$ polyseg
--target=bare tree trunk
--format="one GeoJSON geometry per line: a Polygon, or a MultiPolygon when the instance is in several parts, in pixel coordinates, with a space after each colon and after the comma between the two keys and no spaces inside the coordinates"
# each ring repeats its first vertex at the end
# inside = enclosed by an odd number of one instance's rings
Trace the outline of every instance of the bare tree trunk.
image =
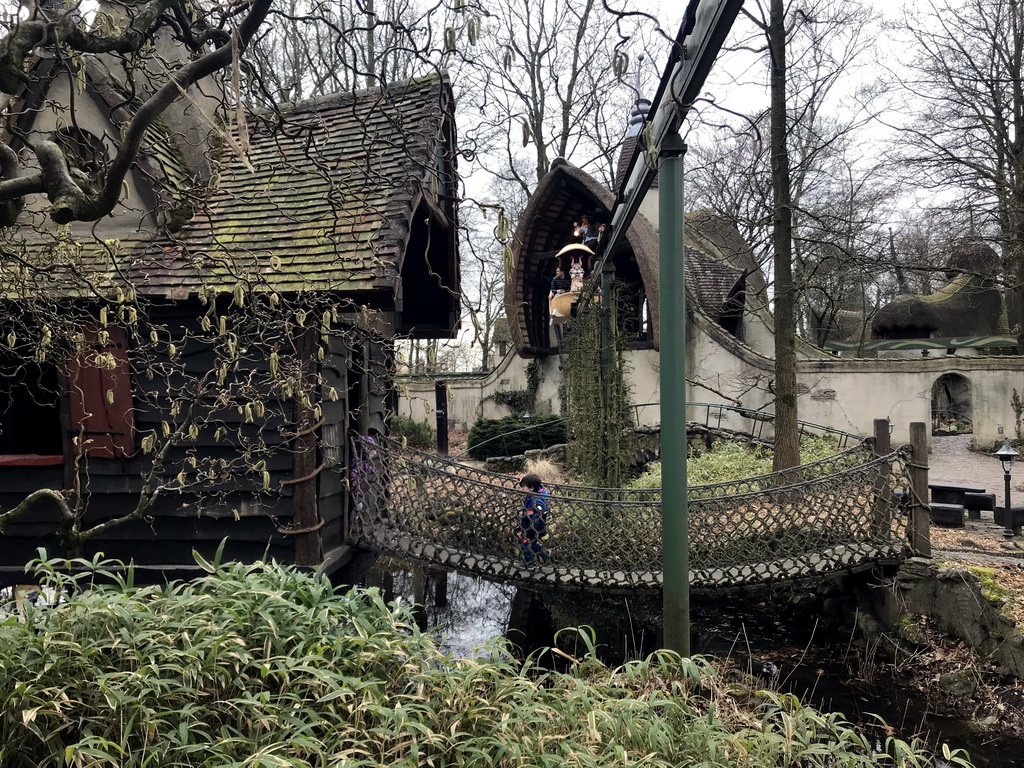
{"type": "Polygon", "coordinates": [[[778,471],[799,465],[799,444],[796,381],[796,293],[792,270],[792,218],[791,179],[787,141],[787,78],[785,10],[783,0],[771,0],[768,36],[771,59],[770,91],[771,165],[773,192],[773,225],[775,337],[775,447],[773,469],[778,471]]]}

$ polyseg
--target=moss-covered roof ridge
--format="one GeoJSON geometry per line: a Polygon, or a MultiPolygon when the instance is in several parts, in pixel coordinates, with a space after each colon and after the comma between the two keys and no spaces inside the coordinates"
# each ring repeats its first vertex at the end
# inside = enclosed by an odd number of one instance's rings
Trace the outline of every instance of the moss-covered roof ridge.
{"type": "Polygon", "coordinates": [[[992,267],[998,263],[994,253],[986,253],[976,245],[968,249],[962,246],[954,249],[950,264],[962,271],[933,293],[899,296],[878,310],[872,321],[872,335],[879,339],[888,339],[974,337],[1008,333],[1008,323],[1002,295],[991,276],[992,267]]]}

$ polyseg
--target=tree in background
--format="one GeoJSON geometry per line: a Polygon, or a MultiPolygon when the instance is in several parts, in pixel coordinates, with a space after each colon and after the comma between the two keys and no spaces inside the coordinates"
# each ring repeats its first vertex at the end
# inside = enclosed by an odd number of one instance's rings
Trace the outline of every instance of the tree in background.
{"type": "MultiPolygon", "coordinates": [[[[645,15],[616,13],[597,0],[514,0],[488,7],[482,18],[477,45],[460,47],[464,63],[458,70],[463,89],[458,95],[462,109],[473,115],[473,127],[465,137],[476,146],[479,165],[500,180],[512,183],[529,194],[555,158],[564,157],[611,186],[629,107],[638,95],[632,77],[626,85],[623,79],[654,34],[654,19],[645,15]]],[[[647,88],[655,70],[645,68],[640,74],[640,89],[647,88]]]]}
{"type": "MultiPolygon", "coordinates": [[[[562,0],[520,0],[492,7],[470,1],[450,5],[420,5],[411,0],[350,0],[338,6],[310,0],[293,0],[272,10],[274,25],[253,43],[254,63],[266,93],[292,100],[360,86],[365,81],[383,81],[422,73],[428,67],[447,67],[452,73],[460,124],[461,174],[479,179],[467,194],[467,209],[500,205],[512,228],[535,185],[555,157],[564,156],[611,186],[629,107],[640,89],[647,89],[656,74],[654,66],[641,67],[637,60],[657,31],[653,16],[616,12],[593,0],[580,4],[562,0]]],[[[459,224],[466,274],[463,325],[486,359],[494,320],[504,311],[495,308],[503,269],[502,243],[495,246],[491,225],[469,216],[459,224]]],[[[411,345],[408,358],[425,364],[428,350],[411,345]]],[[[445,343],[429,359],[457,361],[466,357],[444,353],[445,343]]]]}
{"type": "Polygon", "coordinates": [[[961,211],[975,237],[990,234],[1001,251],[1011,307],[1010,323],[1018,337],[1018,347],[1024,352],[1024,88],[1024,5],[1017,0],[968,0],[960,3],[933,0],[908,7],[900,28],[909,54],[893,75],[908,97],[912,114],[900,128],[900,160],[913,171],[920,188],[934,193],[939,205],[961,211]]]}
{"type": "MultiPolygon", "coordinates": [[[[796,340],[798,333],[829,326],[840,309],[862,300],[872,258],[879,253],[878,208],[886,195],[873,185],[874,169],[859,162],[854,137],[871,116],[869,110],[836,110],[843,83],[870,45],[870,16],[861,5],[827,0],[786,4],[779,0],[768,0],[744,6],[741,16],[748,24],[736,30],[730,49],[761,55],[768,69],[769,103],[763,111],[728,121],[717,130],[727,138],[697,139],[690,166],[697,169],[691,187],[700,201],[733,221],[770,265],[775,335],[775,360],[776,470],[794,466],[799,462],[796,381],[796,340]]],[[[702,118],[707,124],[709,108],[702,109],[702,118]]]]}
{"type": "Polygon", "coordinates": [[[425,12],[412,0],[347,0],[337,3],[328,3],[321,0],[288,0],[275,4],[269,15],[271,23],[253,45],[253,66],[259,73],[274,104],[402,80],[430,72],[439,62],[425,53],[434,45],[432,38],[434,28],[444,26],[442,21],[430,21],[429,15],[448,16],[443,6],[425,12]]]}
{"type": "Polygon", "coordinates": [[[463,305],[468,318],[469,347],[479,347],[479,370],[488,370],[493,357],[496,343],[495,332],[499,320],[504,317],[504,289],[505,275],[502,251],[504,245],[498,240],[499,219],[505,213],[494,209],[467,203],[463,208],[462,225],[466,227],[460,253],[462,266],[463,305]]]}

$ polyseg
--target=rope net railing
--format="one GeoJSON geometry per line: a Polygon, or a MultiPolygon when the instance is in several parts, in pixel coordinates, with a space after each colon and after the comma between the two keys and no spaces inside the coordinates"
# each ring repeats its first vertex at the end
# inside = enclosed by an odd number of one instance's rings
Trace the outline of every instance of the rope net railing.
{"type": "MultiPolygon", "coordinates": [[[[662,548],[660,494],[648,491],[632,496],[619,490],[549,485],[546,547],[552,552],[550,564],[524,569],[517,530],[525,495],[513,477],[489,473],[380,438],[374,441],[357,436],[353,438],[353,468],[349,476],[355,503],[348,534],[351,542],[379,552],[473,572],[487,577],[599,589],[659,588],[661,581],[662,548]]],[[[880,457],[861,445],[821,461],[781,473],[711,486],[689,488],[690,576],[692,588],[715,588],[798,579],[903,557],[908,553],[908,499],[912,498],[907,448],[880,457]]]]}

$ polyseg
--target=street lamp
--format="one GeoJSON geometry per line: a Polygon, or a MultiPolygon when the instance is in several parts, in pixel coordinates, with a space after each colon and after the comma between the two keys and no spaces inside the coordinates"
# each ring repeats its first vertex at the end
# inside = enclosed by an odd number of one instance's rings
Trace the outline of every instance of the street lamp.
{"type": "Polygon", "coordinates": [[[1008,438],[1004,438],[1004,445],[994,454],[1000,460],[1004,473],[1005,486],[1004,525],[1005,525],[1004,536],[1009,539],[1014,536],[1010,497],[1011,481],[1011,469],[1014,459],[1018,456],[1018,452],[1013,449],[1009,442],[1008,438]]]}

